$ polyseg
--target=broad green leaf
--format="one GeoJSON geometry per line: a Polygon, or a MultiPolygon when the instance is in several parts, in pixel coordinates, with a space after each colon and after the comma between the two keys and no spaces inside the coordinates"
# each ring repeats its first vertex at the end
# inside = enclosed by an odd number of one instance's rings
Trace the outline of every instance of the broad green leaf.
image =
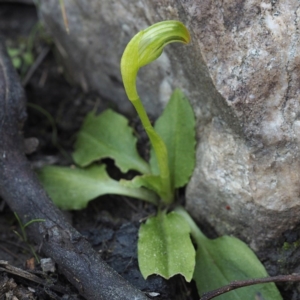
{"type": "Polygon", "coordinates": [[[82,167],[86,166],[97,160],[105,158],[110,158],[115,160],[115,164],[119,167],[121,171],[125,173],[129,170],[135,170],[145,174],[149,173],[149,168],[148,163],[143,160],[139,155],[136,148],[136,138],[133,134],[132,128],[128,126],[128,120],[121,115],[111,110],[108,110],[97,116],[94,111],[88,114],[78,134],[77,140],[75,144],[75,151],[73,154],[73,158],[76,163],[77,164],[82,167]]]}
{"type": "Polygon", "coordinates": [[[121,179],[120,182],[123,186],[133,188],[137,188],[144,187],[155,192],[159,195],[162,191],[161,186],[161,181],[160,176],[152,175],[142,175],[140,176],[136,176],[131,180],[127,180],[121,179]]]}
{"type": "Polygon", "coordinates": [[[41,169],[38,173],[40,179],[45,189],[55,204],[62,209],[82,209],[86,207],[89,201],[99,196],[107,194],[112,194],[123,195],[136,198],[156,204],[157,199],[155,194],[143,188],[137,189],[125,187],[117,181],[110,178],[106,172],[105,165],[95,165],[84,169],[78,168],[51,166],[47,166],[41,169]]]}
{"type": "MultiPolygon", "coordinates": [[[[204,239],[197,241],[198,248],[196,256],[196,266],[194,276],[197,286],[199,294],[209,291],[228,284],[232,281],[237,280],[243,280],[255,278],[267,277],[268,275],[264,267],[250,248],[240,240],[235,237],[224,236],[214,240],[204,239]]],[[[259,294],[264,299],[280,300],[282,298],[274,283],[263,284],[255,285],[238,289],[217,297],[220,300],[251,300],[258,299],[259,294]]]]}
{"type": "MultiPolygon", "coordinates": [[[[257,278],[267,277],[268,275],[264,267],[253,252],[245,243],[238,239],[233,237],[225,236],[213,240],[206,238],[184,209],[176,209],[176,212],[180,213],[190,225],[192,236],[197,245],[196,260],[196,265],[193,277],[196,282],[197,288],[200,295],[204,293],[218,288],[236,280],[243,280],[257,278]]],[[[274,283],[267,283],[241,288],[219,296],[215,299],[222,300],[251,300],[260,299],[259,294],[263,299],[270,300],[283,300],[274,283]]]]}
{"type": "MultiPolygon", "coordinates": [[[[166,145],[168,153],[168,160],[171,179],[171,188],[178,188],[184,186],[188,181],[193,171],[195,164],[195,146],[196,142],[195,137],[195,119],[193,111],[188,100],[180,90],[176,89],[172,95],[163,113],[156,122],[154,127],[156,131],[161,137],[166,145]]],[[[153,150],[152,149],[150,163],[153,174],[158,174],[157,160],[153,150]]]]}
{"type": "Polygon", "coordinates": [[[192,279],[195,263],[195,250],[190,238],[190,229],[188,224],[179,214],[172,212],[168,214],[161,212],[155,217],[149,218],[146,223],[142,225],[139,231],[138,250],[138,258],[140,270],[144,278],[146,278],[152,274],[157,274],[167,279],[177,274],[183,275],[188,282],[192,279]]]}

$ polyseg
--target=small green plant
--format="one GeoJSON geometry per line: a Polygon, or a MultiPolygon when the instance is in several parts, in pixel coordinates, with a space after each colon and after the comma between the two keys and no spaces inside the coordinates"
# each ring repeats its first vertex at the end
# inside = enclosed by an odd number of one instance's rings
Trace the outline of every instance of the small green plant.
{"type": "MultiPolygon", "coordinates": [[[[37,22],[33,27],[30,32],[29,36],[25,38],[22,37],[18,38],[18,43],[13,45],[9,44],[7,48],[7,51],[11,59],[12,63],[14,67],[18,72],[23,80],[26,79],[26,75],[38,65],[41,61],[41,55],[39,59],[35,57],[35,45],[37,40],[42,41],[47,44],[51,44],[52,42],[51,38],[47,35],[41,22],[37,22]]],[[[44,55],[48,52],[44,50],[44,55]]]]}
{"type": "Polygon", "coordinates": [[[26,227],[27,227],[33,223],[38,222],[43,222],[46,220],[42,219],[35,219],[28,222],[24,224],[21,221],[18,215],[14,212],[15,217],[20,227],[21,233],[14,231],[14,232],[28,247],[30,251],[34,257],[37,263],[38,262],[39,264],[39,259],[34,249],[30,243],[29,243],[26,232],[26,227]]]}
{"type": "MultiPolygon", "coordinates": [[[[172,42],[188,43],[191,39],[187,28],[179,21],[165,21],[153,25],[137,34],[129,43],[124,52],[121,62],[121,71],[126,92],[140,118],[151,143],[150,161],[146,162],[136,151],[136,138],[124,117],[110,110],[104,112],[98,116],[93,112],[88,114],[78,135],[73,156],[77,167],[65,167],[47,166],[38,173],[52,200],[62,209],[80,209],[85,207],[90,200],[106,193],[121,194],[147,201],[157,206],[157,215],[150,218],[140,227],[138,245],[138,257],[141,273],[146,278],[152,274],[157,274],[167,279],[177,274],[183,275],[187,281],[195,280],[200,294],[214,289],[234,280],[268,276],[266,270],[248,246],[238,239],[226,236],[213,240],[206,238],[185,210],[179,206],[171,212],[171,206],[176,208],[176,190],[187,183],[193,171],[195,163],[195,118],[188,100],[180,90],[175,90],[163,113],[152,127],[136,88],[136,78],[140,67],[150,63],[161,55],[164,46],[172,42]],[[105,165],[98,162],[104,158],[111,158],[123,173],[133,169],[141,174],[130,180],[115,180],[109,177],[105,170],[105,165]],[[197,251],[192,242],[191,237],[196,245],[197,251]]],[[[234,299],[253,300],[259,293],[265,299],[280,300],[281,296],[273,283],[263,285],[247,287],[219,297],[223,300],[234,299]]]]}
{"type": "Polygon", "coordinates": [[[8,47],[7,50],[10,57],[12,61],[14,68],[17,69],[20,73],[22,77],[23,77],[29,68],[30,68],[34,61],[34,56],[32,52],[32,49],[24,42],[20,42],[18,46],[19,47],[8,47]]]}

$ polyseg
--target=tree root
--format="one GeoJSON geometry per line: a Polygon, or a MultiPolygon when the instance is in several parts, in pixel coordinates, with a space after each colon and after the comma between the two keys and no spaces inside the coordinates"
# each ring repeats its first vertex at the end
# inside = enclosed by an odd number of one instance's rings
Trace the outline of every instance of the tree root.
{"type": "Polygon", "coordinates": [[[132,286],[108,266],[92,248],[90,244],[66,221],[62,213],[56,208],[43,189],[31,167],[24,153],[24,141],[21,130],[26,117],[24,92],[21,86],[17,75],[6,53],[4,45],[0,42],[0,195],[24,223],[34,219],[45,219],[45,222],[34,222],[28,228],[29,233],[45,255],[52,258],[58,265],[60,270],[77,289],[82,296],[91,300],[134,300],[144,300],[148,299],[143,293],[132,286]]]}

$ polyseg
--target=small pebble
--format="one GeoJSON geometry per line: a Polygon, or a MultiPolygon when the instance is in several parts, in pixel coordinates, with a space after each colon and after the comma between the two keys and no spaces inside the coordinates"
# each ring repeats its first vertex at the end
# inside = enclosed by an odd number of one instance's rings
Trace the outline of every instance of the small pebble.
{"type": "Polygon", "coordinates": [[[55,271],[55,262],[50,258],[44,258],[40,260],[41,267],[44,273],[45,272],[49,272],[54,273],[55,271]]]}
{"type": "Polygon", "coordinates": [[[150,292],[147,294],[151,297],[156,297],[160,295],[160,293],[154,292],[150,292]]]}

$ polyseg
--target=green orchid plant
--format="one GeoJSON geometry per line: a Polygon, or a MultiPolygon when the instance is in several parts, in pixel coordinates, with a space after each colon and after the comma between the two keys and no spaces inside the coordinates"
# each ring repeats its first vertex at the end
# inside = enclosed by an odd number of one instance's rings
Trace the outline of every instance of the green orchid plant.
{"type": "MultiPolygon", "coordinates": [[[[151,143],[150,161],[146,162],[138,153],[136,147],[136,138],[126,118],[108,109],[98,116],[94,111],[88,114],[78,134],[73,156],[76,166],[69,167],[47,166],[38,172],[46,190],[56,205],[63,209],[82,209],[93,199],[105,194],[121,194],[149,202],[157,206],[157,215],[150,218],[140,227],[138,245],[138,259],[141,272],[145,279],[150,275],[157,274],[167,279],[177,274],[183,275],[187,281],[195,280],[200,294],[217,288],[233,280],[266,277],[267,272],[250,248],[244,243],[236,238],[225,236],[212,240],[204,236],[187,212],[180,206],[176,207],[175,190],[187,184],[195,165],[195,119],[193,110],[188,100],[180,90],[176,89],[172,95],[163,113],[152,126],[137,91],[136,80],[139,69],[158,58],[167,44],[174,42],[188,44],[191,38],[188,30],[181,22],[172,20],[157,23],[135,35],[127,46],[121,60],[121,72],[126,93],[138,114],[151,143]],[[105,164],[100,161],[104,158],[111,158],[123,173],[134,170],[141,174],[130,180],[122,179],[118,181],[108,177],[105,164]],[[171,211],[171,206],[176,209],[171,211]]],[[[248,287],[220,296],[222,300],[237,299],[252,300],[259,295],[267,299],[278,300],[282,299],[276,287],[273,283],[248,287]]]]}
{"type": "MultiPolygon", "coordinates": [[[[146,112],[137,92],[136,85],[136,79],[139,69],[157,59],[162,53],[164,47],[168,44],[174,42],[181,42],[186,44],[190,42],[190,35],[188,30],[181,22],[173,21],[163,21],[155,24],[146,29],[141,31],[136,35],[132,39],[127,46],[123,54],[121,61],[121,72],[126,93],[129,99],[135,108],[140,118],[144,128],[149,138],[155,153],[159,169],[159,176],[152,177],[147,181],[151,188],[157,192],[164,204],[171,204],[174,200],[174,186],[172,186],[167,148],[162,138],[154,129],[150,122],[146,112]]],[[[193,151],[193,142],[192,145],[192,153],[193,151]]],[[[193,116],[191,112],[192,120],[193,116]]]]}

